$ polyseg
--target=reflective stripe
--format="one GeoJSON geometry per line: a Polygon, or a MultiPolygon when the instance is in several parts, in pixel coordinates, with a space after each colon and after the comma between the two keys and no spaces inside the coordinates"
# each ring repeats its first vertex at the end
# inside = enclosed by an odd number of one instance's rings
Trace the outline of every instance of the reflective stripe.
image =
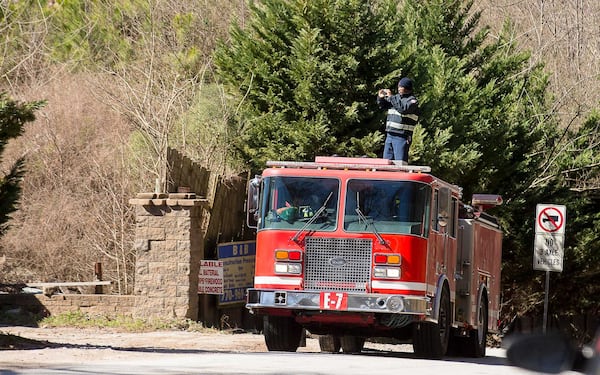
{"type": "Polygon", "coordinates": [[[426,283],[409,282],[405,282],[385,281],[373,280],[371,286],[372,288],[377,289],[402,290],[409,290],[425,292],[426,290],[426,283]]]}
{"type": "Polygon", "coordinates": [[[396,117],[396,115],[399,119],[402,118],[406,118],[411,120],[415,122],[415,123],[418,121],[419,117],[417,114],[402,114],[395,109],[394,108],[390,108],[389,110],[388,108],[388,116],[391,116],[389,115],[396,117]]]}
{"type": "Polygon", "coordinates": [[[391,132],[402,132],[404,131],[413,132],[418,120],[419,116],[416,114],[405,114],[403,115],[394,108],[390,108],[388,111],[386,125],[386,131],[391,132]]]}
{"type": "Polygon", "coordinates": [[[297,285],[297,286],[301,285],[302,279],[297,277],[290,277],[268,276],[255,276],[254,281],[255,285],[262,284],[267,284],[290,285],[297,285]]]}
{"type": "Polygon", "coordinates": [[[414,131],[415,125],[411,125],[407,124],[399,123],[389,121],[387,122],[386,123],[386,131],[410,131],[410,132],[414,131]]]}

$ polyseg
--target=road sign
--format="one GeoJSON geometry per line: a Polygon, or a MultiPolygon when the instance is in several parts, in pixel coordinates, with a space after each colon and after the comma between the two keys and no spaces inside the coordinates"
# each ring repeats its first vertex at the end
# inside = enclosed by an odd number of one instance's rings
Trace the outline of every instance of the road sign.
{"type": "Polygon", "coordinates": [[[536,233],[535,238],[533,262],[533,266],[534,270],[562,272],[563,266],[564,244],[564,235],[551,233],[536,233]]]}
{"type": "Polygon", "coordinates": [[[536,211],[536,216],[535,233],[545,233],[564,234],[566,219],[566,208],[564,205],[538,204],[536,211]]]}

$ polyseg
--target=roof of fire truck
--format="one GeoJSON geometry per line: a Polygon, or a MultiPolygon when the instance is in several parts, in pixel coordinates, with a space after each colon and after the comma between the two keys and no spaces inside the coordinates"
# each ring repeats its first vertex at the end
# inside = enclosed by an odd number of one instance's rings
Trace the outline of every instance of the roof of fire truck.
{"type": "Polygon", "coordinates": [[[378,158],[360,158],[329,156],[331,157],[317,156],[314,162],[275,161],[267,161],[267,166],[273,167],[294,168],[317,169],[331,169],[354,170],[390,171],[409,172],[420,172],[429,173],[432,169],[428,166],[423,166],[407,165],[405,162],[378,158]]]}

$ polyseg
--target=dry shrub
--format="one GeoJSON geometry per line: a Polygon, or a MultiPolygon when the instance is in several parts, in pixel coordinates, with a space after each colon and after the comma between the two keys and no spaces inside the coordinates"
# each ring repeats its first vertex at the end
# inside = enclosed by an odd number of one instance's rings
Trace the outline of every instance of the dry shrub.
{"type": "Polygon", "coordinates": [[[12,227],[0,241],[1,252],[7,259],[1,278],[12,283],[32,281],[92,281],[95,261],[103,263],[104,279],[113,281],[120,292],[128,292],[132,287],[134,256],[132,252],[133,216],[128,200],[139,190],[132,169],[128,167],[129,156],[127,142],[130,130],[126,122],[106,105],[99,101],[85,76],[64,74],[59,76],[42,87],[29,88],[21,100],[46,99],[49,104],[38,113],[36,122],[27,125],[25,134],[10,144],[4,157],[7,162],[27,152],[26,172],[20,209],[13,216],[12,227]]]}
{"type": "MultiPolygon", "coordinates": [[[[119,92],[122,88],[110,81],[114,76],[69,75],[65,66],[43,67],[51,66],[50,60],[43,59],[45,38],[35,43],[27,40],[23,42],[28,48],[38,46],[44,63],[22,65],[25,70],[13,81],[2,82],[2,86],[12,88],[13,97],[23,101],[46,99],[49,105],[37,113],[36,123],[27,124],[25,135],[13,142],[3,156],[7,164],[24,153],[28,155],[20,209],[13,216],[12,227],[0,241],[0,257],[5,260],[0,278],[0,282],[15,283],[33,281],[83,281],[93,279],[94,262],[102,262],[105,280],[112,280],[121,294],[133,290],[134,256],[132,249],[133,229],[133,208],[127,202],[138,191],[148,191],[148,186],[154,187],[154,178],[149,177],[147,152],[142,158],[133,156],[129,149],[132,122],[127,122],[101,98],[107,92],[119,92]]],[[[227,2],[209,0],[192,3],[181,1],[154,4],[157,8],[156,17],[168,17],[174,14],[194,14],[194,32],[180,36],[172,30],[159,30],[156,47],[162,48],[159,54],[166,57],[168,51],[186,47],[190,43],[201,49],[200,67],[207,70],[211,62],[210,56],[218,37],[226,37],[231,18],[239,20],[242,24],[247,11],[245,0],[227,2]]],[[[120,66],[130,67],[133,71],[147,69],[147,64],[138,67],[128,63],[120,66]]],[[[166,101],[164,96],[152,100],[166,101]]],[[[213,147],[206,153],[215,153],[213,147]]],[[[132,113],[120,112],[127,117],[132,113]]],[[[45,35],[48,31],[43,29],[41,35],[45,35]]],[[[163,26],[172,25],[166,21],[163,26]]],[[[136,110],[129,105],[129,111],[136,110]]]]}
{"type": "Polygon", "coordinates": [[[532,56],[531,60],[532,64],[543,63],[550,74],[550,90],[555,93],[554,111],[560,118],[563,126],[576,125],[580,124],[584,116],[600,103],[600,89],[598,85],[600,74],[600,34],[597,21],[600,17],[600,3],[596,0],[560,1],[525,0],[521,1],[507,0],[479,0],[474,8],[483,11],[482,23],[492,26],[492,34],[497,34],[501,28],[504,21],[509,17],[516,28],[515,38],[521,48],[531,51],[532,56]]]}

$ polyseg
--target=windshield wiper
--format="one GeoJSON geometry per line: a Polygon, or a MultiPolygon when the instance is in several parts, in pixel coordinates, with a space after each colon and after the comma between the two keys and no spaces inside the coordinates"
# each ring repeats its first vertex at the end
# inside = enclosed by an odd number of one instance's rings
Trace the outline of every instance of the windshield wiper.
{"type": "Polygon", "coordinates": [[[302,228],[301,227],[292,238],[292,241],[296,241],[299,237],[301,233],[319,217],[326,208],[326,206],[329,200],[333,194],[333,190],[328,196],[321,207],[317,210],[315,214],[308,220],[302,228]]]}
{"type": "Polygon", "coordinates": [[[378,232],[375,226],[374,221],[373,219],[368,219],[363,213],[358,205],[357,204],[356,212],[361,220],[364,220],[366,224],[370,225],[372,229],[373,232],[377,238],[380,243],[380,244],[385,245],[386,243],[385,241],[378,232]]]}

